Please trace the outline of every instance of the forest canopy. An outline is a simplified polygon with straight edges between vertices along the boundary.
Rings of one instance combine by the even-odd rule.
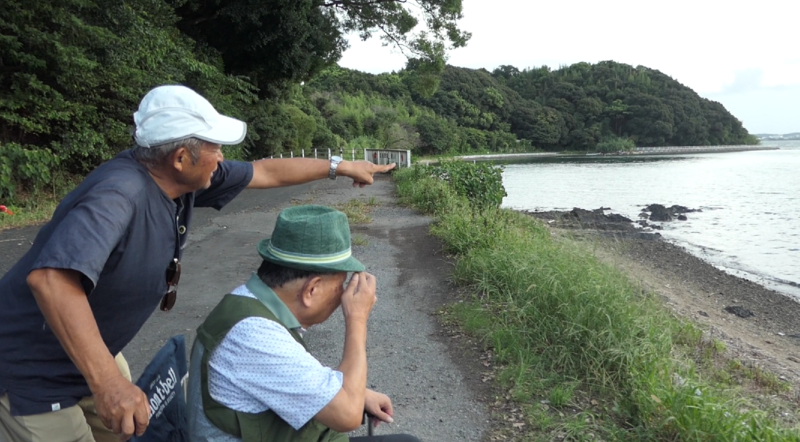
[[[718,103],[703,98],[660,71],[608,61],[595,64],[581,63],[556,69],[501,66],[492,71],[446,66],[447,51],[466,45],[470,35],[457,27],[462,15],[462,0],[130,0],[5,0],[0,22],[0,196],[6,203],[50,184],[56,174],[82,175],[131,145],[132,113],[147,90],[162,84],[185,84],[207,97],[219,111],[247,121],[249,128],[245,143],[225,151],[228,157],[246,159],[295,154],[314,148],[403,148],[422,154],[586,150],[633,143],[638,146],[736,144],[755,142],[739,122]],[[397,72],[374,75],[341,68],[336,65],[347,45],[347,34],[363,38],[377,37],[402,50],[409,58],[405,68]]]

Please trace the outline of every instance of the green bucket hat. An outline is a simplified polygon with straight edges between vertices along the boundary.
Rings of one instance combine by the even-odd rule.
[[[271,238],[263,239],[256,248],[263,259],[286,267],[310,271],[327,272],[360,272],[365,270],[365,266],[351,255],[351,240],[349,224],[345,213],[324,206],[314,205],[302,205],[284,209],[279,215]]]

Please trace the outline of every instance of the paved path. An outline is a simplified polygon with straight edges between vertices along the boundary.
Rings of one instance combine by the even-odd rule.
[[[445,283],[451,264],[439,254],[439,244],[427,235],[428,219],[396,205],[393,182],[387,177],[380,177],[373,186],[353,190],[348,180],[325,181],[274,191],[246,191],[221,212],[203,209],[197,212],[183,261],[183,273],[176,307],[169,313],[156,311],[137,336],[123,351],[136,378],[168,336],[184,333],[190,346],[194,338],[194,331],[223,294],[244,282],[261,261],[254,248],[257,242],[270,234],[279,209],[298,203],[333,205],[353,199],[377,201],[370,224],[352,226],[354,234],[367,244],[354,246],[354,253],[378,279],[378,301],[369,322],[369,386],[392,397],[396,408],[395,422],[391,427],[380,426],[375,433],[410,432],[426,442],[479,441],[488,427],[489,411],[480,399],[478,365],[472,356],[450,344],[432,314],[449,299],[451,289]],[[325,363],[336,366],[340,358],[343,338],[343,320],[337,311],[328,322],[312,328],[306,335],[311,351]],[[36,228],[0,232],[0,244],[0,271],[5,272],[28,247]]]

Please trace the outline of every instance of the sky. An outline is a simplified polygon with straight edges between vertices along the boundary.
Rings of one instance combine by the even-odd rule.
[[[612,0],[463,0],[464,17],[458,24],[473,35],[466,47],[450,51],[448,64],[461,67],[492,70],[501,65],[511,65],[521,69],[546,65],[553,69],[575,63],[611,60],[636,66],[641,65],[658,70],[696,91],[700,96],[722,103],[752,134],[800,132],[800,15],[800,5],[790,0],[729,1],[707,0],[657,2]],[[344,67],[372,73],[390,72],[404,68],[406,58],[396,49],[382,46],[376,36],[364,43],[354,36],[339,63]]]

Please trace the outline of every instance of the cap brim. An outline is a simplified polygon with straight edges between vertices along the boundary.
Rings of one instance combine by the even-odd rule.
[[[241,143],[244,139],[246,135],[247,127],[246,123],[240,120],[222,115],[220,113],[218,123],[214,128],[204,131],[194,133],[192,136],[211,143],[223,145],[233,145]]]
[[[344,260],[334,263],[316,264],[308,263],[290,262],[273,254],[266,246],[269,242],[271,238],[266,238],[259,242],[257,249],[260,256],[265,260],[285,267],[309,271],[326,273],[339,272],[362,272],[366,270],[365,266],[358,260],[351,256]]]

